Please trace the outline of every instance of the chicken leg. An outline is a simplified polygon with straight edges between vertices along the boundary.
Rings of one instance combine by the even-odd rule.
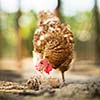
[[[65,83],[65,81],[64,72],[61,72],[62,78],[62,82]]]
[[[64,87],[65,83],[65,80],[64,73],[65,72],[61,71],[62,78],[62,82],[61,83],[60,88]]]

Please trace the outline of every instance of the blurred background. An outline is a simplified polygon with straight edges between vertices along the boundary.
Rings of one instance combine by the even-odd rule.
[[[61,21],[70,25],[73,32],[75,44],[75,54],[73,66],[74,66],[73,70],[77,69],[81,66],[85,68],[90,68],[93,66],[96,68],[100,68],[100,0],[0,0],[0,69],[12,69],[16,70],[21,68],[25,69],[26,65],[28,70],[29,69],[33,67],[32,62],[33,39],[34,32],[37,26],[37,22],[38,18],[37,15],[39,11],[44,10],[49,10],[56,13],[58,17],[62,20]],[[100,70],[99,69],[95,71],[100,74]]]

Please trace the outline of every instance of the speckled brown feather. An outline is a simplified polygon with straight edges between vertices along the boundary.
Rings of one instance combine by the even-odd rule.
[[[58,68],[62,71],[64,72],[65,71],[69,69],[69,64],[71,63],[73,56],[73,49],[74,45],[72,32],[71,31],[68,25],[66,25],[60,22],[59,18],[57,17],[53,14],[49,12],[46,12],[42,11],[39,15],[39,19],[38,26],[34,34],[34,51],[40,53],[41,55],[41,59],[44,58],[48,58],[49,62],[53,65],[53,68]]]

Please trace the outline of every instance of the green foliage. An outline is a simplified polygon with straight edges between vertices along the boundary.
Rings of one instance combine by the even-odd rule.
[[[1,18],[1,25],[2,41],[2,46],[3,56],[9,57],[10,56],[14,57],[16,54],[15,52],[17,39],[16,34],[18,31],[20,35],[22,40],[23,49],[26,49],[29,54],[27,55],[30,55],[32,51],[33,48],[32,45],[33,47],[32,42],[33,36],[35,28],[36,28],[37,22],[36,14],[32,11],[31,11],[27,13],[22,13],[22,14],[18,20],[18,24],[19,26],[18,30],[16,30],[17,20],[16,22],[16,17],[17,13],[9,13],[11,14],[3,12]]]
[[[83,33],[84,36],[82,38],[83,38],[87,39],[85,37],[84,38],[85,34],[86,32],[86,36],[89,36],[90,38],[90,34],[91,36],[94,29],[93,26],[94,28],[93,22],[93,18],[91,10],[90,12],[85,12],[81,13],[81,12],[76,14],[75,16],[64,16],[64,15],[61,17],[62,21],[63,22],[70,25],[74,35],[74,37],[76,40],[80,40],[79,38],[81,34],[82,35]],[[86,41],[90,39],[91,38],[88,39]],[[85,41],[85,40],[81,40],[83,41]]]

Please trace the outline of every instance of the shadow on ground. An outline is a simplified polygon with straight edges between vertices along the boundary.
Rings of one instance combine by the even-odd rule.
[[[21,74],[17,73],[16,71],[10,70],[0,70],[0,81],[13,81],[20,80],[22,78]]]

